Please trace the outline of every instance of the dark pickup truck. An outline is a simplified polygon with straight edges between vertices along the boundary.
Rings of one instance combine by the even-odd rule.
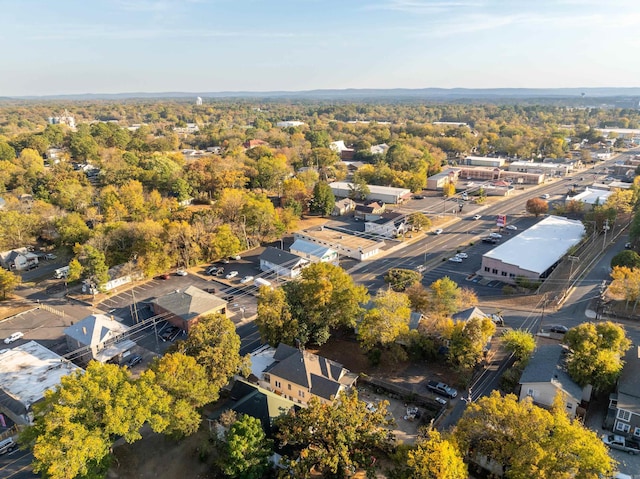
[[[429,381],[427,385],[428,389],[436,393],[446,396],[450,398],[455,398],[457,395],[457,391],[449,386],[447,384],[435,381]]]

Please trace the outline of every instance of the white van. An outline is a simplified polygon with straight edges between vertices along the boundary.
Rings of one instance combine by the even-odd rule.
[[[254,286],[258,287],[258,288],[262,286],[272,287],[272,284],[268,281],[262,278],[255,278],[254,282]]]
[[[10,437],[0,441],[0,455],[10,452],[17,448],[18,446],[13,437]]]
[[[66,267],[59,268],[54,271],[54,278],[59,279],[66,277],[69,273],[69,266],[64,266]]]

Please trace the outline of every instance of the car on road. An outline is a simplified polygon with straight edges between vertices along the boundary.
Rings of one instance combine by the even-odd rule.
[[[240,281],[241,284],[245,284],[250,282],[253,281],[254,277],[249,275],[250,276],[247,276],[243,277]]]
[[[437,228],[439,229],[434,230],[434,234],[437,235],[439,235],[443,233],[443,229]]]
[[[238,271],[231,271],[225,275],[226,280],[227,279],[231,279],[235,277],[239,274]]]
[[[506,228],[507,230],[516,231],[517,231],[518,228],[514,225],[507,225]]]
[[[179,269],[176,271],[176,275],[179,276],[187,276],[187,271],[183,269]]]
[[[466,259],[468,258],[468,254],[463,252],[460,252],[456,254],[456,256],[462,259]]]
[[[497,239],[501,239],[502,237],[502,235],[498,233],[493,232],[488,236],[491,238]]]
[[[624,246],[625,249],[632,249],[632,243],[630,242],[626,242]]]
[[[134,355],[128,359],[125,363],[127,367],[132,368],[138,364],[142,362],[143,358],[139,355]]]
[[[553,333],[562,334],[566,334],[569,330],[566,326],[562,325],[552,325],[548,327],[549,332]]]
[[[478,214],[477,214],[473,216],[473,220],[480,220],[482,216]]]
[[[24,337],[24,333],[20,332],[15,332],[3,340],[5,344],[10,344]]]
[[[448,261],[457,263],[461,263],[463,262],[462,258],[458,257],[459,256],[455,256],[450,258],[449,257]]]
[[[0,455],[4,454],[9,453],[18,448],[18,443],[16,442],[16,438],[12,437],[8,437],[0,441]]]

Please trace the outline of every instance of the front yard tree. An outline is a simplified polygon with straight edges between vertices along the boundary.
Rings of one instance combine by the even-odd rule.
[[[430,296],[429,312],[441,316],[449,316],[463,309],[476,305],[478,301],[477,297],[473,291],[466,288],[461,288],[452,280],[446,276],[433,282],[430,286],[431,298]]]
[[[474,316],[467,321],[457,321],[454,325],[451,335],[449,350],[449,361],[457,368],[468,371],[474,368],[483,358],[486,346],[488,342],[495,332],[496,328],[492,320],[487,317]]]
[[[506,350],[514,355],[517,361],[527,362],[533,353],[536,345],[534,336],[530,332],[522,330],[508,330],[502,337],[502,341]]]
[[[169,423],[167,431],[178,436],[185,436],[195,433],[202,422],[202,418],[198,411],[200,407],[211,402],[212,398],[207,372],[205,368],[196,362],[195,358],[177,352],[166,354],[153,362],[150,369],[155,373],[155,381],[171,397],[171,407],[172,413],[169,417]]]
[[[611,273],[612,281],[609,288],[609,292],[613,295],[618,296],[623,298],[625,302],[625,309],[628,309],[629,303],[633,303],[633,310],[635,311],[637,305],[640,300],[640,268],[631,268],[624,266],[615,266]]]
[[[463,460],[462,456],[455,445],[450,441],[441,437],[438,431],[434,429],[430,429],[427,433],[426,438],[418,442],[415,447],[409,451],[406,463],[410,473],[410,477],[416,479],[468,479],[468,474],[467,467]]]
[[[624,364],[623,357],[632,344],[626,336],[624,328],[620,325],[608,321],[601,323],[584,323],[569,330],[564,340],[571,350],[567,360],[567,369],[572,378],[581,386],[590,384],[598,391],[605,391],[613,387],[621,373]]]
[[[378,345],[386,347],[394,343],[398,337],[409,332],[409,324],[411,312],[409,299],[406,294],[401,293],[389,290],[379,292],[373,300],[374,307],[366,312],[362,320],[358,326],[358,338],[365,350],[370,350]]]
[[[320,181],[314,186],[313,193],[310,205],[310,209],[312,213],[320,214],[322,217],[330,215],[335,205],[335,196],[327,182]]]
[[[487,457],[501,465],[506,479],[567,477],[588,479],[611,476],[614,465],[606,447],[595,432],[588,429],[576,420],[570,420],[564,410],[564,402],[557,399],[551,411],[535,406],[529,398],[520,402],[513,393],[502,397],[498,391],[493,391],[491,395],[468,405],[454,432],[454,437],[464,455],[470,455],[471,461]]]
[[[526,201],[526,211],[531,214],[535,215],[537,217],[547,213],[549,208],[548,202],[540,198],[532,198]]]
[[[280,288],[273,289],[269,288],[261,288],[258,298],[257,314],[256,323],[259,329],[262,340],[275,347],[281,342],[287,344],[292,345],[296,344],[299,332],[299,324],[297,320],[292,317],[287,300],[284,289]]]
[[[80,477],[103,477],[110,461],[110,449],[114,441],[121,436],[129,443],[141,439],[140,429],[147,423],[154,432],[161,432],[168,426],[168,418],[172,413],[168,395],[153,380],[153,374],[143,373],[140,379],[133,381],[128,370],[115,365],[91,361],[85,372],[77,372],[62,378],[61,383],[56,389],[47,391],[43,400],[33,405],[34,422],[21,433],[20,441],[32,448],[34,457],[33,467],[35,471],[50,479],[66,479]]]
[[[393,423],[387,411],[388,401],[380,401],[374,409],[368,408],[366,404],[358,399],[355,389],[352,393],[341,395],[339,400],[332,404],[322,403],[314,396],[309,402],[307,408],[303,408],[291,414],[282,416],[276,420],[277,437],[282,445],[289,445],[299,451],[299,461],[295,461],[295,457],[291,458],[292,477],[309,479],[313,468],[325,477],[348,477],[358,469],[363,469],[373,473],[374,459],[380,450],[386,451],[389,447],[389,431],[387,427]]]
[[[246,374],[249,366],[249,357],[240,357],[240,338],[236,332],[234,323],[224,315],[215,313],[201,317],[184,342],[180,341],[176,346],[177,352],[194,357],[197,363],[201,365],[206,369],[210,386],[210,402],[218,399],[220,389],[236,374]]]
[[[369,296],[365,287],[355,284],[352,277],[340,267],[327,263],[315,263],[304,269],[297,280],[286,283],[284,287],[287,299],[292,316],[300,325],[297,338],[303,344],[310,342],[317,345],[325,344],[330,335],[330,329],[340,327],[355,328],[356,320],[362,313],[361,304],[368,302]]]
[[[229,478],[258,479],[263,478],[269,467],[269,458],[272,453],[272,441],[266,438],[262,425],[259,419],[244,414],[240,419],[234,422],[227,433],[220,461],[223,473]]]
[[[10,293],[18,286],[20,282],[20,278],[12,272],[0,267],[0,291],[2,295],[2,299],[5,300],[8,293]]]
[[[417,212],[411,214],[408,219],[408,223],[416,230],[421,230],[423,229],[428,230],[431,226],[431,220],[423,213]]]

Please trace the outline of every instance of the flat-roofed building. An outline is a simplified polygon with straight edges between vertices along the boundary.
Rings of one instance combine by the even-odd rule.
[[[361,261],[369,259],[380,253],[380,249],[385,245],[384,241],[370,239],[366,237],[356,235],[321,227],[318,229],[308,229],[294,233],[294,239],[303,239],[310,242],[331,248],[339,254],[345,256]]]
[[[566,202],[574,201],[578,201],[590,205],[603,205],[607,200],[614,192],[602,189],[592,189],[587,187],[584,191],[578,194],[571,197],[567,197]]]
[[[585,232],[584,226],[581,221],[555,216],[548,216],[530,228],[486,253],[482,256],[482,265],[478,273],[482,276],[501,280],[508,283],[515,283],[517,276],[533,280],[545,279],[569,250],[581,241]]]
[[[369,193],[367,196],[367,200],[374,201],[381,201],[390,204],[397,204],[403,202],[411,197],[411,190],[404,188],[389,187],[374,185],[367,185],[369,189]],[[353,183],[345,182],[332,182],[329,185],[336,197],[343,198],[349,197],[354,190],[355,186]]]
[[[514,161],[509,164],[509,171],[514,172],[525,173],[544,174],[548,177],[559,177],[566,176],[569,172],[573,170],[573,165],[563,163],[535,162],[531,160],[529,161]]]
[[[467,156],[464,161],[466,165],[471,166],[494,167],[500,167],[504,166],[506,159],[502,158],[484,157],[474,156]]]
[[[27,424],[31,422],[30,414],[32,405],[43,399],[46,391],[54,389],[60,382],[63,377],[83,370],[82,369],[35,341],[31,341],[10,349],[6,349],[0,352],[0,410],[18,424]]]

